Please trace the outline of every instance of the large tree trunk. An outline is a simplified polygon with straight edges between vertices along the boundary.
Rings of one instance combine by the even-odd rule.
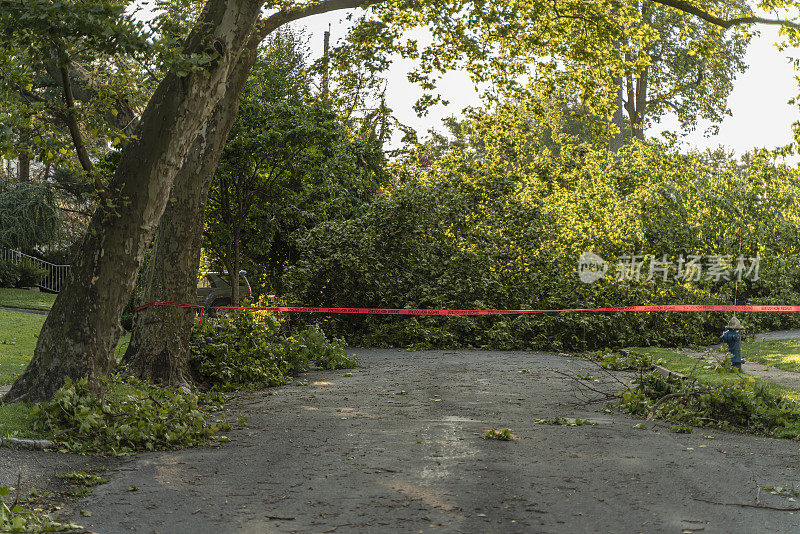
[[[144,112],[134,140],[126,146],[110,187],[111,197],[96,210],[82,243],[64,288],[57,298],[40,334],[32,361],[5,397],[5,402],[34,402],[48,399],[63,383],[65,378],[96,377],[107,375],[115,364],[114,351],[121,332],[119,319],[135,282],[136,276],[167,202],[172,182],[197,134],[225,92],[230,69],[235,65],[248,36],[258,18],[261,2],[249,0],[209,0],[185,47],[187,53],[216,53],[220,56],[203,69],[181,77],[171,71],[159,85]]]
[[[371,4],[372,0],[333,0],[315,6],[277,13],[264,20],[258,31],[251,36],[228,82],[228,90],[194,144],[188,158],[175,180],[170,201],[160,223],[149,263],[143,276],[137,305],[155,301],[168,301],[192,304],[196,298],[196,280],[202,239],[203,220],[208,191],[228,134],[235,120],[240,96],[256,58],[258,45],[269,33],[286,23],[306,16]],[[154,306],[140,311],[135,317],[132,339],[122,361],[128,366],[128,373],[141,378],[184,386],[190,379],[188,342],[195,313],[176,307]]]
[[[196,139],[188,156],[174,182],[170,200],[159,225],[150,258],[142,277],[142,284],[137,300],[138,306],[155,301],[195,303],[197,274],[202,239],[203,221],[208,191],[229,132],[235,120],[242,91],[257,54],[257,43],[250,43],[232,72],[225,95]],[[131,341],[123,359],[130,375],[156,382],[184,386],[192,382],[189,364],[189,337],[195,314],[193,309],[162,306],[153,306],[136,313]]]

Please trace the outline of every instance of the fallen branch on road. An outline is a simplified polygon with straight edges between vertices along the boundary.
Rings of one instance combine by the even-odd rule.
[[[53,442],[48,440],[35,440],[12,438],[0,438],[0,447],[23,449],[28,450],[44,450],[53,446]]]
[[[674,393],[668,394],[662,397],[655,403],[646,417],[646,421],[650,421],[653,417],[658,407],[663,404],[670,400],[678,398],[688,398],[696,396],[696,392],[682,393],[684,392]]]
[[[738,503],[728,503],[715,501],[692,496],[694,500],[711,504],[726,506],[734,506],[752,508],[779,511],[800,511],[800,507],[776,507],[760,504]]]

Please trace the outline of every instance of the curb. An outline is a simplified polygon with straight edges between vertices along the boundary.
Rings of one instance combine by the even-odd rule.
[[[20,308],[6,307],[0,306],[0,310],[13,311],[32,314],[46,315],[50,312],[43,310],[37,310]]]

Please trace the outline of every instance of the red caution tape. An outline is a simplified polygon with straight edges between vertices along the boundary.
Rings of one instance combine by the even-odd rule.
[[[138,312],[153,306],[162,306],[201,309],[201,311],[211,309],[257,311],[295,312],[308,313],[345,314],[396,315],[451,316],[515,315],[572,312],[692,312],[726,311],[731,312],[780,313],[793,313],[800,312],[800,305],[649,305],[595,308],[550,309],[544,310],[475,310],[384,308],[343,308],[321,307],[297,307],[287,306],[253,307],[227,306],[204,307],[196,305],[170,302],[154,301],[138,307],[134,310]]]

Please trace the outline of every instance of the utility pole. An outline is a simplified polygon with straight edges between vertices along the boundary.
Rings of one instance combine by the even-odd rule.
[[[329,99],[329,53],[330,31],[330,24],[329,29],[324,32],[324,42],[323,61],[322,84],[322,95],[323,101],[327,103]]]

